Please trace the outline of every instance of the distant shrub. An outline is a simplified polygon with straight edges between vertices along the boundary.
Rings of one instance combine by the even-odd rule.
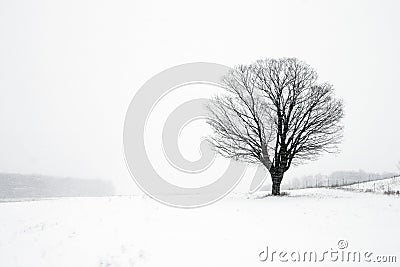
[[[388,195],[392,195],[397,193],[394,191],[384,191],[384,194]]]

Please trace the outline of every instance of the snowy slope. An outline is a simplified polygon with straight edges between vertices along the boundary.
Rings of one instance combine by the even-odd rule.
[[[358,191],[363,192],[370,192],[381,193],[390,192],[394,193],[398,191],[400,191],[400,177],[394,177],[396,178],[392,178],[386,179],[373,181],[360,183],[347,186],[343,186],[342,188],[350,190]]]
[[[40,201],[5,203],[0,203],[0,266],[12,267],[17,266],[85,266],[223,266],[269,266],[271,262],[260,262],[258,254],[268,246],[270,249],[289,250],[322,250],[337,249],[338,240],[346,240],[352,250],[367,250],[386,255],[397,255],[399,262],[400,233],[398,225],[400,217],[400,198],[391,196],[358,193],[332,189],[307,189],[291,191],[289,196],[260,198],[256,196],[231,195],[219,202],[203,208],[186,210],[166,207],[146,197],[69,198]],[[343,266],[343,263],[328,263],[313,266]],[[295,266],[309,266],[309,263],[294,263]],[[363,266],[359,264],[346,263],[345,266]],[[292,264],[280,262],[279,266],[287,266]]]

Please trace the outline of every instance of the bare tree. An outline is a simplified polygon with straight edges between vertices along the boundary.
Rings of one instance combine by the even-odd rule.
[[[209,106],[210,116],[208,122],[214,130],[214,135],[209,139],[216,149],[222,156],[252,163],[261,163],[266,167],[271,175],[272,183],[272,195],[280,195],[280,185],[285,172],[293,165],[299,164],[307,160],[314,160],[323,152],[333,153],[337,151],[337,144],[341,141],[343,127],[341,123],[344,114],[342,101],[334,96],[332,84],[317,82],[317,73],[307,64],[294,58],[260,60],[250,65],[241,65],[236,67],[228,74],[224,78],[226,94],[213,98]]]

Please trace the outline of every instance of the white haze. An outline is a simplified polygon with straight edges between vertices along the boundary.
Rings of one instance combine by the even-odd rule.
[[[219,63],[231,66],[267,57],[297,57],[309,63],[319,72],[321,80],[334,84],[337,95],[345,100],[345,138],[339,155],[328,155],[315,162],[290,170],[286,178],[316,173],[327,173],[337,170],[363,170],[371,172],[396,171],[396,164],[400,159],[400,128],[399,109],[400,89],[398,85],[400,54],[399,1],[266,1],[111,1],[0,1],[0,172],[35,173],[50,175],[105,179],[113,181],[122,194],[137,190],[125,166],[122,145],[122,129],[125,112],[131,99],[138,88],[153,75],[169,67],[187,62],[206,61]]]

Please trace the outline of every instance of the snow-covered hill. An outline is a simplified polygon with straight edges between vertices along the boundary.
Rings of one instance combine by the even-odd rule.
[[[81,266],[85,267],[98,266],[262,266],[272,265],[270,261],[263,262],[259,261],[260,253],[268,248],[270,254],[272,250],[287,251],[315,251],[320,252],[338,250],[338,240],[345,240],[350,251],[369,251],[377,255],[396,255],[399,263],[400,233],[399,229],[400,209],[400,198],[377,194],[368,194],[331,189],[307,189],[292,191],[286,197],[268,197],[236,195],[232,194],[218,203],[198,209],[178,209],[164,206],[146,197],[67,198],[52,200],[6,203],[0,203],[0,266],[14,267],[35,266],[61,267]],[[312,265],[317,266],[343,266],[343,262],[332,262],[326,259],[323,263]],[[294,266],[309,266],[309,262],[301,263],[295,262]],[[345,266],[363,266],[358,263],[346,263]],[[290,260],[278,266],[292,266]],[[276,255],[274,263],[279,261]]]
[[[400,176],[397,177],[366,182],[358,183],[351,185],[341,187],[341,188],[349,190],[364,192],[386,193],[395,194],[399,194],[400,192]]]

